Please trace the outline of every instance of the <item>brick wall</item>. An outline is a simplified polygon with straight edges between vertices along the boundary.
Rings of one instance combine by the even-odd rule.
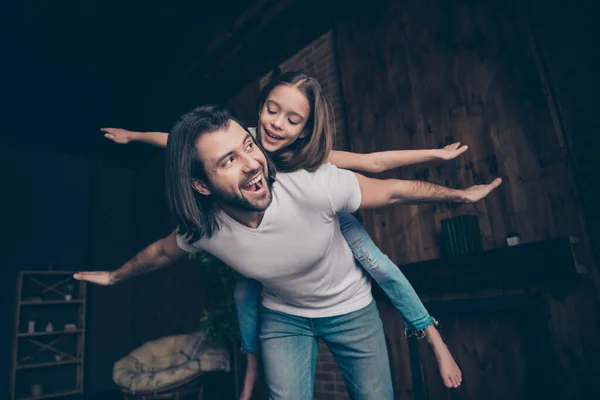
[[[318,38],[294,55],[283,62],[278,66],[281,72],[300,70],[317,80],[320,84],[325,94],[332,103],[336,124],[336,136],[335,149],[344,150],[348,148],[345,130],[345,120],[341,89],[341,83],[338,70],[338,63],[334,49],[332,32],[330,31]],[[339,369],[326,345],[322,341],[319,345],[319,352],[316,369],[315,384],[315,400],[340,400],[349,398]],[[240,115],[252,111],[246,118],[250,118],[247,122],[251,124],[256,123],[256,117],[251,113],[256,113],[255,108],[248,109],[245,105],[248,101],[254,108],[257,100],[251,100],[252,86],[256,84],[256,80],[246,88],[242,90],[228,102]],[[261,89],[273,75],[269,73],[257,80]]]
[[[339,368],[332,355],[324,343],[320,341],[319,346],[319,350],[316,368],[315,381],[315,400],[347,400],[349,397],[341,374]]]
[[[331,30],[317,39],[293,56],[279,65],[280,71],[285,72],[299,70],[316,79],[320,84],[325,94],[332,103],[336,122],[336,136],[335,149],[346,150],[347,145],[345,130],[345,119],[337,60]],[[319,352],[316,369],[315,384],[315,400],[340,400],[349,398],[339,369],[326,345],[322,341],[319,345]],[[267,74],[260,79],[260,87],[265,86],[272,74]]]

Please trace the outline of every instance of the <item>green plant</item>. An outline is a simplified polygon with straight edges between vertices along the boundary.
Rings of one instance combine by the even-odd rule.
[[[203,315],[201,319],[201,327],[207,334],[207,338],[217,343],[225,344],[229,344],[237,342],[239,338],[239,332],[235,306],[233,298],[233,293],[239,274],[225,264],[217,258],[206,252],[201,252],[189,254],[190,259],[195,261],[201,269],[203,276],[204,286],[209,293],[210,301],[208,305],[203,311]]]

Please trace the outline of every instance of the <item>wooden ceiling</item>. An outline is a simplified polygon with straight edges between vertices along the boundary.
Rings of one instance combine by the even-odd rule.
[[[35,0],[27,2],[13,2],[3,14],[3,33],[8,42],[5,52],[8,68],[6,87],[11,100],[9,110],[10,120],[2,132],[2,143],[46,147],[54,150],[85,153],[94,152],[99,137],[97,128],[108,125],[124,125],[139,129],[152,129],[143,125],[169,119],[192,106],[205,102],[223,101],[249,82],[267,72],[332,26],[337,0],[318,2],[314,0],[275,0],[181,1],[153,0],[143,1],[89,0],[77,2],[52,2]]]

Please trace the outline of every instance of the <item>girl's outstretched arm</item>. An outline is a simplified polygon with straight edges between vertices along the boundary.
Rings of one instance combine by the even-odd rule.
[[[126,144],[132,142],[140,142],[149,144],[166,149],[168,134],[163,132],[139,132],[116,128],[101,128],[101,131],[105,132],[104,137],[120,144]]]
[[[339,168],[372,173],[380,173],[394,168],[436,160],[450,160],[455,158],[467,150],[469,146],[461,145],[459,141],[439,149],[409,150],[398,150],[378,152],[363,154],[340,151],[332,151],[328,161]]]

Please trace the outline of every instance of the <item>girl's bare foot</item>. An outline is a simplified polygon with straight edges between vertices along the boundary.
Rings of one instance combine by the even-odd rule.
[[[443,380],[446,387],[451,388],[456,388],[461,385],[462,381],[462,373],[451,354],[444,343],[443,345],[443,349],[434,349],[434,351],[438,364],[441,376]]]
[[[247,366],[242,392],[240,396],[239,400],[250,400],[252,396],[253,389],[258,375],[258,355],[249,353],[247,356]]]
[[[431,325],[425,329],[427,340],[432,347],[437,361],[441,376],[446,387],[451,388],[456,388],[460,386],[462,382],[462,373],[446,345],[440,335],[437,329],[434,325]]]

